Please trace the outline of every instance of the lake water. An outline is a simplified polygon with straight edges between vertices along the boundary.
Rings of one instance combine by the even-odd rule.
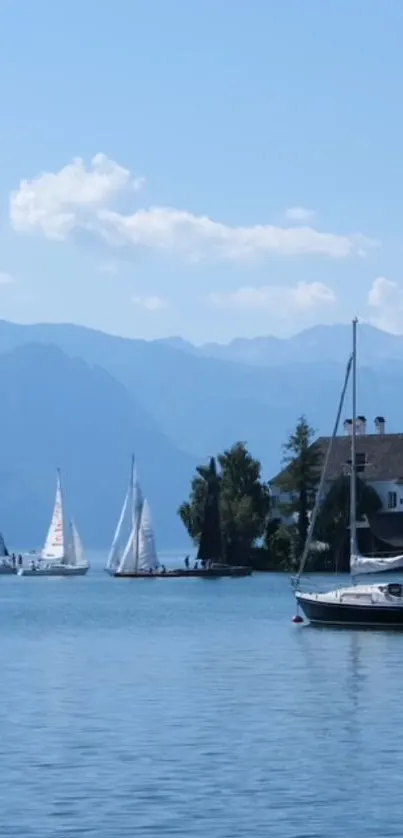
[[[300,628],[290,622],[295,609],[287,578],[276,574],[229,580],[114,580],[106,576],[98,562],[86,578],[61,579],[0,578],[0,836],[26,838],[93,836],[99,838],[184,836],[191,838],[385,838],[403,836],[401,796],[403,773],[403,634]]]

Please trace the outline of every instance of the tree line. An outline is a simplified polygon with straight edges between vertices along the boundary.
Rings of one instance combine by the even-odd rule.
[[[305,417],[301,415],[294,430],[283,445],[282,470],[276,486],[287,500],[274,506],[270,484],[262,479],[262,465],[249,451],[245,442],[238,442],[211,460],[209,467],[199,466],[191,484],[189,499],[180,506],[178,513],[195,545],[199,545],[206,519],[206,505],[212,485],[219,499],[220,540],[225,560],[231,564],[251,564],[255,569],[293,572],[297,570],[306,540],[311,513],[314,506],[323,463],[323,449],[315,441],[315,433]],[[350,499],[350,478],[341,472],[324,497],[317,520],[307,567],[311,571],[342,571],[348,569],[348,535]],[[372,515],[380,509],[381,502],[375,490],[357,476],[357,516]]]

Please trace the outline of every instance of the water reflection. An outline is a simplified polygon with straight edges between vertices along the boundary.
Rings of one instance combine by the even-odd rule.
[[[290,622],[290,597],[287,579],[274,576],[204,585],[185,580],[176,586],[115,585],[96,572],[80,585],[52,585],[41,579],[32,587],[16,579],[7,584],[0,614],[0,626],[7,641],[0,645],[0,699],[3,711],[0,721],[0,757],[2,766],[0,835],[39,838],[82,835],[109,838],[120,836],[208,838],[296,838],[302,836],[313,838],[385,838],[401,836],[399,803],[389,796],[391,769],[397,778],[403,769],[403,757],[398,748],[401,699],[401,637],[365,632],[296,629]]]

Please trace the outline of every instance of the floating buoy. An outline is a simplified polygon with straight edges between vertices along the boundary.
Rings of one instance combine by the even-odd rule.
[[[303,618],[298,614],[292,618],[292,622],[296,624],[300,624],[303,623]]]

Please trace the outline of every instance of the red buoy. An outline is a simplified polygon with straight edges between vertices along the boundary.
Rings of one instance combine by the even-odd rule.
[[[303,623],[303,618],[298,614],[292,618],[292,622],[296,624],[300,624]]]

